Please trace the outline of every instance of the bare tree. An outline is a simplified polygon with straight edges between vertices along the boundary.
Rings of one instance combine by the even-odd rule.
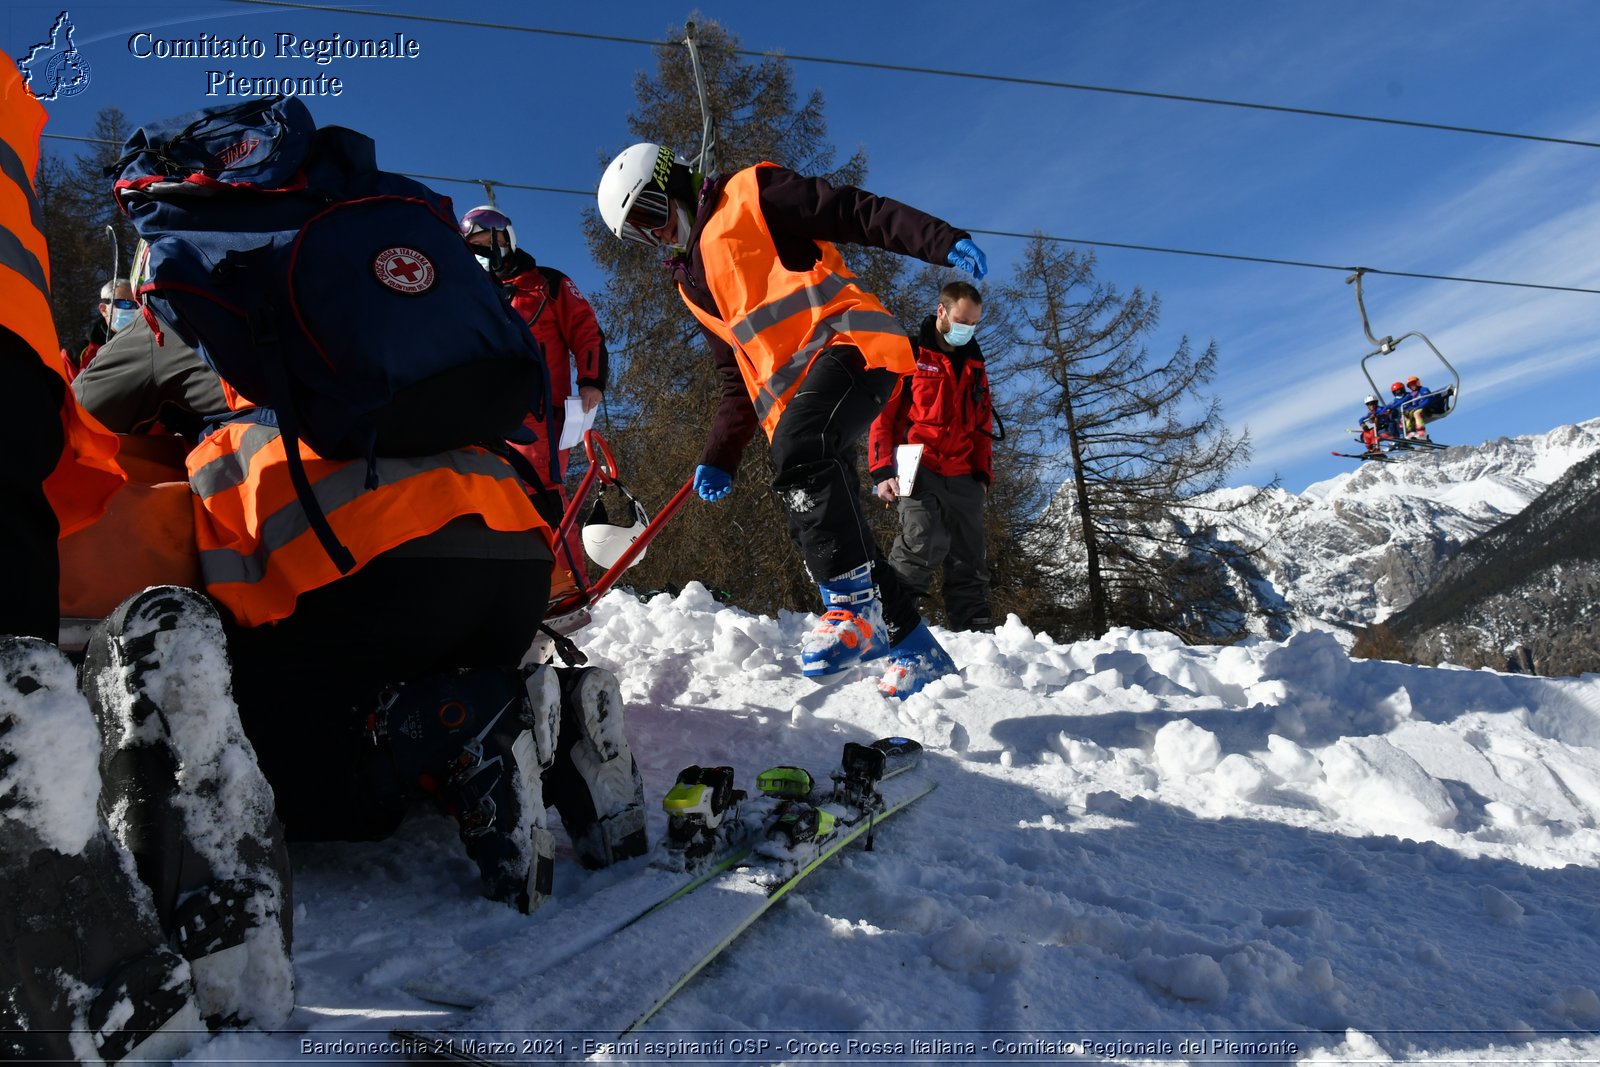
[[[1061,493],[1033,530],[1032,549],[1056,560],[1053,598],[1093,636],[1119,624],[1166,630],[1190,640],[1228,640],[1243,636],[1256,605],[1241,599],[1229,575],[1252,571],[1247,549],[1216,537],[1207,515],[1247,506],[1247,499],[1204,504],[1195,498],[1219,488],[1249,456],[1248,435],[1227,432],[1218,400],[1202,392],[1215,373],[1218,355],[1214,342],[1196,355],[1186,337],[1167,359],[1152,359],[1142,340],[1158,325],[1159,299],[1136,288],[1126,295],[1094,278],[1094,259],[1038,237],[1028,245],[1007,295],[1017,328],[1014,371],[1031,377],[1037,386],[1033,415],[1060,431],[1056,460],[1065,480]],[[1062,562],[1061,545],[1081,541],[1083,557]]]

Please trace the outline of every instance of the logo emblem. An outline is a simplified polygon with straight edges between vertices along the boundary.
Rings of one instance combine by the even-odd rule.
[[[396,246],[379,251],[373,261],[373,270],[377,279],[390,288],[405,294],[421,294],[432,287],[436,279],[436,271],[430,260],[421,252],[408,247]]]
[[[73,41],[74,26],[68,12],[63,10],[52,25],[48,39],[30,48],[26,56],[16,64],[28,90],[38,100],[51,101],[73,97],[86,90],[90,80],[90,66]],[[35,75],[42,66],[43,74],[35,84]]]
[[[232,167],[253,153],[260,145],[260,139],[251,137],[225,148],[214,155],[223,170]]]

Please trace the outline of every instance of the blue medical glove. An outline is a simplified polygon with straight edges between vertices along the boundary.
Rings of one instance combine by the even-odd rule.
[[[693,482],[694,489],[703,500],[712,502],[722,499],[732,492],[732,475],[712,465],[702,464],[697,466]]]
[[[949,265],[967,272],[976,280],[982,280],[987,272],[986,257],[970,238],[963,238],[954,245],[948,254],[947,259]]]

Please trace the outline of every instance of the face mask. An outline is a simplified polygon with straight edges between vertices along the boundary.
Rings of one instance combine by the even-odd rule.
[[[693,224],[687,209],[680,204],[674,204],[676,220],[675,244],[670,247],[673,252],[680,255],[685,252],[691,229]]]
[[[476,259],[482,268],[486,271],[491,270],[491,263],[489,258],[487,255],[479,254],[475,254]]]
[[[109,329],[114,332],[119,331],[131,323],[137,313],[135,309],[117,309],[113,311]]]
[[[965,324],[952,321],[944,337],[946,342],[953,348],[959,347],[971,341],[975,334],[976,324]]]

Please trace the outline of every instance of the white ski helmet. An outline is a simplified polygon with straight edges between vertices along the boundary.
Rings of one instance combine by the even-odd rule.
[[[667,223],[671,210],[671,200],[668,191],[675,167],[684,166],[666,146],[641,142],[626,149],[613,160],[604,173],[597,189],[598,210],[609,231],[620,238],[654,246],[661,244],[653,232]],[[681,212],[680,223],[687,222],[686,212]]]
[[[1378,398],[1374,395],[1369,395],[1365,397],[1364,403],[1368,405],[1375,405],[1379,403]]]
[[[460,224],[460,232],[464,238],[479,232],[490,231],[500,231],[505,233],[508,241],[508,251],[514,251],[518,248],[514,229],[509,217],[493,205],[486,204],[475,207],[462,216]]]
[[[642,535],[650,520],[642,504],[619,483],[613,483],[622,497],[622,503],[627,512],[627,525],[621,525],[609,516],[603,502],[603,491],[598,495],[582,530],[582,539],[587,555],[597,565],[607,570],[614,566],[628,548]],[[642,560],[647,552],[647,548],[641,550],[631,563],[630,567]]]

